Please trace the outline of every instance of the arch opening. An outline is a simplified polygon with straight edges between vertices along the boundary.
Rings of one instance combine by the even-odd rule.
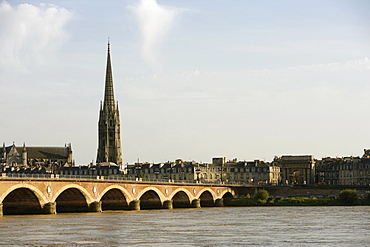
[[[231,200],[234,198],[232,194],[233,193],[227,192],[223,195],[222,199],[223,197],[224,204],[225,206],[230,205]]]
[[[34,193],[30,189],[26,188],[18,188],[11,192],[4,198],[3,203],[3,214],[6,215],[30,214],[39,214],[43,213],[41,205],[38,199]]]
[[[215,206],[214,200],[212,194],[208,191],[204,191],[199,198],[200,200],[201,207],[211,207]]]
[[[187,194],[181,190],[174,195],[172,199],[173,201],[173,207],[176,208],[187,208],[191,207],[191,203],[189,198]]]
[[[112,189],[107,192],[104,195],[101,200],[102,204],[102,210],[126,210],[128,209],[128,205],[127,200],[123,193],[118,189]]]
[[[89,211],[89,207],[87,203],[86,199],[84,196],[78,189],[74,188],[69,188],[61,193],[57,198],[56,201],[56,209],[58,213],[73,212],[87,212]]]
[[[299,170],[297,170],[293,171],[290,175],[290,184],[300,184],[300,185],[304,184],[304,181],[303,172]]]
[[[140,208],[143,209],[161,209],[162,207],[162,203],[159,196],[158,195],[155,191],[151,190],[150,190],[146,192],[140,197]]]

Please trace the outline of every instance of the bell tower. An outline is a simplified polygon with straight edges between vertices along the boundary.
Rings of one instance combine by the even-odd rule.
[[[118,102],[116,103],[114,99],[113,80],[111,63],[110,52],[110,43],[108,42],[107,60],[106,71],[105,86],[104,101],[100,103],[100,111],[98,125],[98,146],[96,163],[112,162],[118,165],[122,164],[121,150],[120,127],[120,119],[119,115]]]

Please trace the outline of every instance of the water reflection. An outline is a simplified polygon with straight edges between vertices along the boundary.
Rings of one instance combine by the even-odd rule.
[[[127,245],[148,246],[298,246],[370,246],[370,207],[241,207],[239,208],[218,208],[163,210],[123,211],[114,211],[99,213],[87,213],[44,215],[10,216],[0,218],[1,230],[0,234],[1,246],[22,246],[27,245],[36,246],[123,246]]]

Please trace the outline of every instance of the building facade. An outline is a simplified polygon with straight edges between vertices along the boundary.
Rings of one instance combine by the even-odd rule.
[[[328,157],[318,161],[316,169],[316,174],[319,184],[328,185],[357,185],[361,186],[366,185],[370,185],[370,150],[365,149],[363,157],[340,157],[332,158]]]
[[[64,167],[70,167],[75,165],[72,158],[72,149],[71,144],[67,144],[63,147],[29,147],[24,144],[23,143],[23,147],[17,147],[14,143],[10,146],[6,146],[5,142],[0,150],[0,164],[2,172],[37,173],[54,173],[63,168]]]
[[[316,175],[317,179],[316,180],[318,185],[340,185],[339,178],[340,168],[340,164],[343,160],[340,158],[336,158],[326,157],[316,161]]]
[[[213,158],[212,163],[208,168],[208,178],[212,181],[217,181],[237,183],[257,184],[270,185],[277,185],[279,181],[280,173],[280,168],[272,163],[267,162],[258,160],[250,161],[238,161],[236,158],[227,162],[225,157],[220,158]]]
[[[70,176],[99,176],[99,178],[110,177],[123,177],[123,174],[124,170],[119,166],[115,164],[111,163],[110,164],[98,165],[92,165],[94,164],[64,168],[58,171],[58,174],[61,176],[69,175]]]
[[[120,127],[120,118],[118,104],[114,101],[113,79],[110,52],[110,45],[108,42],[107,61],[106,70],[105,87],[104,100],[100,105],[100,109],[98,125],[98,144],[96,164],[105,163],[109,163],[111,162],[121,166],[122,162],[121,148]]]
[[[273,163],[280,168],[281,183],[287,185],[308,185],[315,184],[315,165],[316,161],[313,155],[286,155],[279,157],[275,157]]]
[[[179,159],[174,162],[169,161],[164,163],[136,163],[132,165],[128,165],[126,174],[127,178],[132,179],[137,178],[151,180],[157,180],[180,181],[193,181],[197,180],[197,176],[200,172],[199,166],[204,165],[198,163],[194,161],[183,161]]]
[[[279,180],[280,172],[280,167],[271,164],[266,162],[257,160],[253,161],[238,161],[235,159],[227,162],[225,157],[220,158],[213,158],[212,164],[200,163],[193,161],[184,161],[179,159],[174,162],[170,162],[154,164],[150,163],[138,163],[128,166],[126,176],[131,179],[136,178],[152,180],[187,181],[192,181],[212,183],[231,183],[254,184],[277,185]]]

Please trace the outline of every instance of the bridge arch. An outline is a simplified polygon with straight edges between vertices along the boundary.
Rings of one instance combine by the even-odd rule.
[[[217,197],[213,190],[212,190],[208,188],[205,188],[198,192],[198,198],[200,199],[200,203],[201,207],[210,207],[215,206],[215,200]]]
[[[38,199],[41,205],[42,205],[49,201],[48,200],[40,190],[36,187],[32,185],[28,184],[22,184],[19,184],[12,186],[5,191],[1,196],[0,194],[0,203],[2,203],[6,196],[16,189],[20,189],[24,188],[28,189],[33,192]]]
[[[196,197],[198,198],[205,192],[209,192],[211,195],[214,201],[217,197],[218,198],[215,192],[209,188],[204,188],[202,189],[198,192]]]
[[[52,202],[56,202],[56,210],[59,214],[59,212],[88,212],[90,204],[94,201],[90,193],[83,187],[79,185],[75,184],[70,184],[63,187],[58,191],[54,194]]]
[[[140,201],[140,208],[143,209],[157,209],[162,208],[163,203],[165,200],[165,198],[163,194],[158,188],[150,186],[146,188],[141,191],[140,192],[137,197]]]
[[[227,190],[222,193],[223,205],[226,205],[224,206],[230,205],[230,201],[234,198],[235,193],[232,193],[235,191]]]
[[[103,202],[102,203],[102,210],[117,210],[128,209],[129,202],[133,200],[132,196],[130,195],[126,189],[121,186],[117,185],[111,185],[103,190],[100,194],[100,195],[99,201]]]
[[[192,202],[194,198],[190,192],[186,189],[178,188],[171,193],[170,197],[173,202],[173,207],[176,208],[186,208],[191,207],[191,202]]]
[[[47,200],[39,189],[31,185],[25,184],[21,184],[12,186],[1,195],[0,201],[3,205],[3,214],[39,214],[43,212],[43,206]]]
[[[147,187],[141,190],[138,194],[136,198],[139,199],[143,196],[142,195],[151,190],[155,192],[156,192],[156,193],[160,199],[162,203],[166,200],[166,198],[163,194],[158,188],[152,186],[148,186],[150,187]]]
[[[226,189],[228,190],[224,190],[221,194],[220,197],[225,199],[226,198],[231,199],[235,196],[235,192],[233,190],[229,189]]]
[[[80,191],[85,198],[87,203],[89,204],[93,202],[94,200],[90,193],[83,187],[79,185],[75,184],[68,184],[59,189],[53,196],[51,201],[54,202],[60,195],[61,194],[68,189],[76,189]]]
[[[130,194],[128,190],[123,187],[119,185],[110,185],[101,192],[99,193],[100,197],[98,198],[99,200],[100,201],[103,196],[109,191],[113,189],[117,189],[121,191],[124,196],[125,196],[128,201],[132,201],[133,199],[132,195]]]

